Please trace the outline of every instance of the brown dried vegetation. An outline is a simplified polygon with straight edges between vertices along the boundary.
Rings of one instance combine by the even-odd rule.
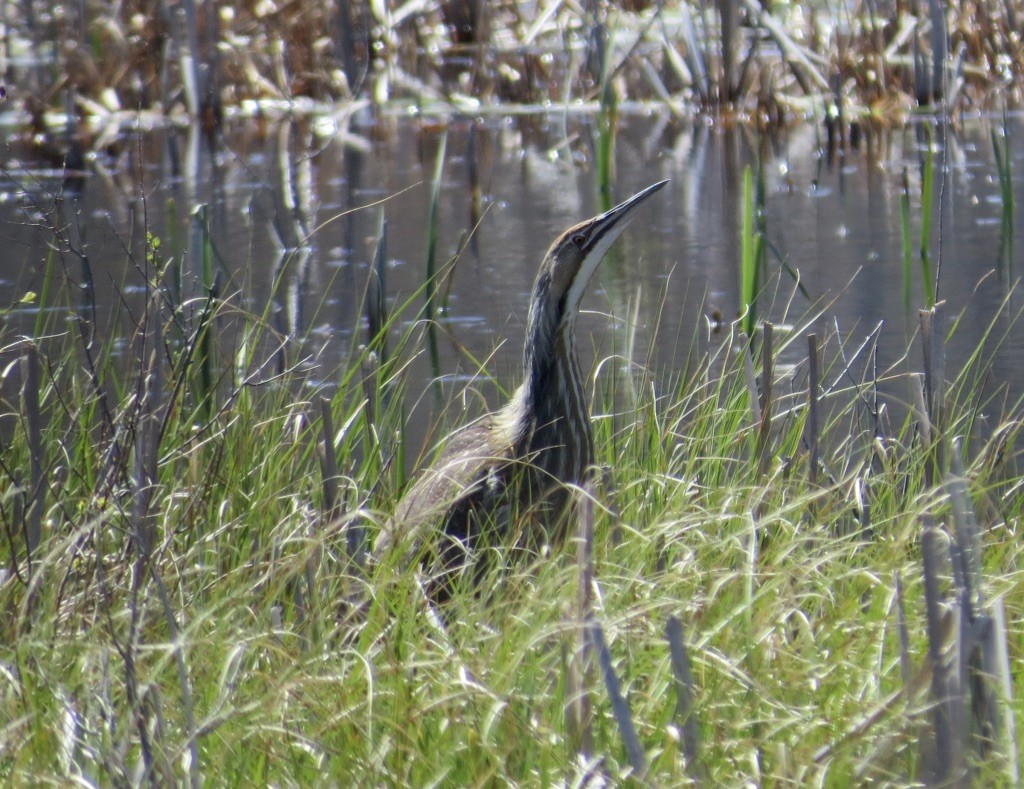
[[[557,4],[510,0],[427,0],[312,3],[307,0],[257,0],[171,4],[144,0],[111,5],[94,0],[80,4],[12,4],[0,61],[9,95],[38,132],[46,112],[74,107],[80,116],[143,110],[219,124],[223,108],[254,107],[245,103],[305,100],[330,103],[364,97],[379,105],[392,101],[444,108],[595,100],[604,81],[614,85],[624,99],[668,104],[676,112],[704,111],[770,125],[836,102],[875,119],[897,120],[914,105],[954,110],[1019,104],[1024,45],[1019,31],[1024,2],[970,2],[957,4],[864,0],[834,19],[801,4],[762,4],[755,0],[721,0],[712,5],[632,0],[602,0]]]

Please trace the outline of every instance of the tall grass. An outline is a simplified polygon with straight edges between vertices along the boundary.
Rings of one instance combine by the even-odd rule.
[[[635,779],[657,784],[850,783],[961,780],[1010,784],[1019,773],[1019,616],[1024,597],[1020,576],[1019,395],[982,390],[988,363],[981,351],[933,395],[943,400],[927,436],[898,400],[877,391],[903,391],[914,368],[905,361],[880,376],[856,373],[860,339],[817,334],[818,376],[807,381],[808,363],[777,365],[806,347],[807,324],[769,329],[760,407],[751,409],[747,347],[731,336],[705,343],[706,354],[689,369],[638,387],[634,410],[613,415],[599,398],[594,411],[598,462],[611,468],[607,485],[594,492],[579,564],[571,547],[493,572],[479,594],[457,594],[438,621],[420,594],[416,564],[394,556],[364,570],[351,560],[354,533],[371,537],[403,486],[402,370],[424,341],[416,323],[398,330],[420,304],[397,305],[383,322],[394,346],[386,359],[369,364],[376,341],[352,352],[326,412],[295,370],[267,379],[266,314],[250,314],[232,294],[221,294],[179,341],[166,278],[157,278],[138,325],[138,355],[123,365],[108,364],[116,338],[96,335],[98,388],[81,362],[83,335],[66,333],[55,316],[30,343],[0,334],[5,374],[25,395],[3,400],[0,422],[8,432],[0,473],[3,573],[0,585],[0,777],[12,785],[79,780],[106,783],[566,784]],[[210,345],[214,381],[229,377],[215,408],[205,411],[197,333],[231,316],[244,316],[245,354]],[[26,537],[32,478],[41,479],[40,539]],[[585,750],[565,718],[583,693],[588,701]],[[583,611],[594,672],[572,669]],[[886,400],[891,421],[864,418],[864,403]],[[70,303],[71,293],[49,291],[49,304]],[[99,397],[108,397],[110,426],[99,417]],[[815,392],[816,424],[810,429],[809,390]]]

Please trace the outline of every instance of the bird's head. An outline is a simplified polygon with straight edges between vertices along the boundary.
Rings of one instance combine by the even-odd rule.
[[[558,236],[545,255],[536,280],[530,307],[529,324],[536,330],[553,332],[561,324],[572,321],[578,311],[582,297],[596,269],[639,206],[668,182],[662,181],[648,187],[606,212],[572,226]]]

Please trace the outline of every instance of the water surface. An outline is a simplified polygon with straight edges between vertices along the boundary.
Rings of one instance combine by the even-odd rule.
[[[588,117],[556,115],[495,120],[392,118],[354,123],[348,136],[334,134],[330,121],[238,125],[214,144],[169,128],[130,136],[115,155],[100,155],[89,174],[72,185],[44,170],[12,134],[7,138],[0,206],[0,304],[12,304],[28,290],[41,291],[41,272],[59,231],[58,276],[78,287],[86,255],[94,282],[97,320],[103,331],[128,333],[141,306],[146,232],[161,238],[160,253],[182,260],[187,294],[202,295],[192,210],[206,204],[215,246],[223,266],[221,290],[258,313],[274,295],[274,321],[313,386],[330,386],[344,368],[353,345],[365,340],[362,306],[382,212],[388,223],[387,295],[392,309],[414,299],[424,280],[431,176],[442,137],[447,134],[438,247],[441,262],[458,253],[440,335],[440,369],[447,398],[471,380],[493,407],[518,380],[527,301],[542,252],[561,229],[602,210],[593,162],[593,124]],[[819,130],[805,125],[769,141],[739,128],[677,127],[657,114],[624,116],[615,147],[615,202],[662,178],[672,181],[636,217],[589,290],[579,328],[584,368],[613,353],[626,355],[664,382],[682,367],[687,352],[717,342],[709,326],[734,320],[738,313],[739,210],[743,168],[761,162],[766,182],[766,220],[769,240],[798,275],[806,295],[769,255],[773,300],[761,313],[787,325],[820,312],[809,326],[823,337],[839,333],[854,349],[879,326],[879,368],[919,369],[919,362],[901,363],[925,296],[915,266],[912,311],[904,310],[900,210],[904,173],[910,179],[914,238],[921,218],[918,200],[922,151],[932,141],[937,171],[931,254],[939,268],[939,298],[945,301],[943,331],[960,315],[959,325],[946,347],[949,373],[961,367],[994,319],[1005,338],[992,357],[992,379],[1019,395],[1024,363],[1021,326],[1011,320],[1021,299],[1014,288],[1021,257],[998,261],[1002,206],[990,135],[1002,119],[969,118],[951,129],[928,121],[887,133],[831,159],[821,151]],[[430,390],[436,372],[424,351],[412,363],[408,384],[417,434],[433,416],[433,398],[416,396]],[[1009,122],[1016,204],[1024,204],[1024,130],[1018,117]],[[3,318],[14,331],[30,331],[35,315],[17,309]],[[1012,222],[1020,239],[1021,219]]]

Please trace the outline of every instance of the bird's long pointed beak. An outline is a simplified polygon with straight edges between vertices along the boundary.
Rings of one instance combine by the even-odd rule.
[[[601,215],[595,218],[595,222],[602,225],[606,223],[609,227],[617,224],[627,218],[641,204],[667,184],[669,180],[662,180],[642,190]]]
[[[595,217],[587,223],[590,227],[589,236],[586,252],[588,256],[596,250],[599,258],[603,256],[609,246],[621,233],[635,210],[651,196],[665,186],[669,181],[664,180],[648,187],[629,198],[606,212]],[[592,271],[585,271],[588,280]]]
[[[634,211],[652,195],[669,183],[665,180],[650,186],[624,201],[603,214],[599,215],[577,227],[577,230],[585,230],[587,237],[586,245],[583,249],[583,259],[580,268],[576,273],[568,293],[568,304],[574,309],[578,306],[585,290],[594,272],[610,247],[622,232]]]

